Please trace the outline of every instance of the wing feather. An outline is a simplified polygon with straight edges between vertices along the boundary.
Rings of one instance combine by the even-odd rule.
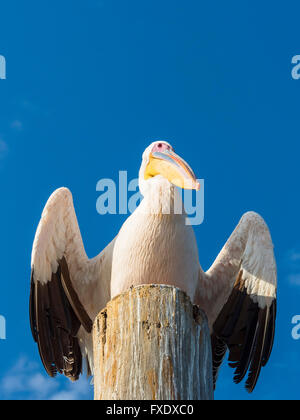
[[[39,282],[33,285],[32,295],[34,296],[34,303],[31,302],[32,307],[31,314],[31,322],[33,329],[33,336],[38,345],[40,356],[46,371],[53,378],[58,372],[64,374],[72,380],[77,380],[81,372],[82,364],[82,359],[78,341],[76,336],[81,325],[64,291],[61,280],[61,270],[59,265],[57,273],[53,273],[51,281],[45,284]]]
[[[60,262],[61,272],[61,279],[63,288],[75,314],[76,314],[77,318],[88,333],[91,333],[93,323],[80,301],[71,281],[69,272],[67,264],[65,257],[64,256]]]
[[[245,214],[229,239],[213,265],[200,280],[200,304],[207,312],[212,332],[213,373],[215,383],[218,375],[218,371],[228,349],[229,353],[228,360],[231,367],[235,369],[234,374],[234,383],[240,383],[248,373],[245,387],[250,393],[255,388],[261,369],[268,362],[272,349],[274,340],[276,312],[276,293],[277,283],[276,266],[270,233],[263,219],[255,213],[250,212]]]
[[[84,250],[73,205],[71,193],[67,189],[63,188],[56,191],[50,198],[44,210],[36,235],[33,247],[30,301],[30,321],[33,338],[37,343],[41,359],[47,373],[53,378],[58,372],[63,374],[72,380],[77,380],[82,370],[82,356],[78,336],[79,329],[82,325],[89,334],[92,329],[92,321],[81,301],[78,293],[84,286],[82,277],[88,276],[88,260]],[[71,263],[72,275],[68,268]]]

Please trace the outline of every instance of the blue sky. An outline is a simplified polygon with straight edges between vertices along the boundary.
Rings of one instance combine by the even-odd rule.
[[[128,177],[137,177],[143,150],[154,139],[167,139],[190,164],[199,178],[205,178],[205,221],[195,228],[202,267],[208,268],[245,211],[254,210],[263,215],[271,230],[277,259],[279,287],[277,329],[273,353],[253,394],[249,396],[243,388],[232,383],[232,371],[227,366],[222,369],[215,397],[219,399],[300,399],[300,342],[291,338],[291,318],[300,312],[299,166],[300,141],[299,126],[300,81],[291,78],[291,58],[300,52],[298,15],[300,11],[299,1],[281,3],[252,1],[210,2],[166,0],[114,0],[43,0],[11,0],[1,5],[0,24],[0,53],[7,59],[7,80],[0,80],[0,255],[1,261],[0,312],[7,320],[7,340],[0,340],[0,399],[45,398],[88,399],[92,397],[91,387],[85,379],[74,385],[62,378],[52,381],[45,376],[29,330],[28,305],[31,248],[36,227],[45,202],[54,189],[65,185],[72,190],[78,217],[88,255],[93,257],[115,236],[127,216],[123,215],[100,216],[96,211],[96,182],[102,178],[118,179],[118,170],[128,170]]]

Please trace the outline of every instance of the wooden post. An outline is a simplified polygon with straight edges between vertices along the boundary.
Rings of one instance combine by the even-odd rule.
[[[188,296],[178,288],[164,285],[144,285],[135,287],[116,297],[108,303],[106,308],[96,317],[93,332],[94,354],[94,390],[95,400],[209,400],[213,399],[212,370],[210,335],[205,314],[196,306],[192,304]]]

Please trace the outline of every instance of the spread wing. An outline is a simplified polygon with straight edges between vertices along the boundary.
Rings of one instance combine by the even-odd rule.
[[[86,335],[92,331],[92,323],[90,307],[91,303],[99,310],[104,306],[109,292],[104,281],[102,293],[97,294],[97,302],[91,302],[91,296],[99,279],[100,264],[104,257],[89,260],[86,255],[73,205],[72,195],[67,188],[61,188],[53,193],[45,207],[36,234],[33,246],[31,268],[32,266],[30,304],[30,319],[33,338],[37,342],[41,359],[48,374],[53,378],[59,371],[72,380],[77,380],[82,369],[82,344],[79,340],[79,330],[83,328]]]
[[[277,275],[272,240],[267,226],[261,217],[252,211],[244,215],[212,266],[205,275],[201,276],[200,287],[200,304],[207,313],[210,323],[212,335],[212,343],[214,384],[216,381],[219,369],[228,349],[230,366],[234,368],[234,381],[238,383],[248,374],[246,385],[247,391],[252,392],[256,384],[262,367],[266,365],[270,356],[273,344],[275,328]]]

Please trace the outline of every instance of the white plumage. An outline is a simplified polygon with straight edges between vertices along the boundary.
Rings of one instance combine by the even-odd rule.
[[[249,375],[246,387],[250,392],[254,388],[261,368],[269,357],[273,343],[276,308],[276,267],[270,233],[264,221],[258,214],[251,212],[244,215],[212,266],[206,273],[202,270],[199,261],[197,244],[192,226],[186,224],[186,214],[174,214],[174,196],[178,202],[180,198],[174,184],[179,186],[184,181],[190,182],[189,188],[198,188],[194,174],[185,162],[175,155],[170,145],[165,142],[154,142],[144,152],[139,176],[140,186],[144,199],[136,210],[125,222],[116,238],[95,258],[89,260],[85,252],[73,205],[72,196],[68,189],[62,188],[54,192],[46,204],[34,241],[32,255],[31,324],[34,338],[38,343],[42,360],[48,373],[53,377],[58,371],[75,380],[81,372],[81,355],[86,356],[92,371],[92,342],[88,317],[92,321],[111,298],[134,285],[153,283],[174,285],[185,291],[194,303],[198,304],[207,314],[211,331],[214,362],[214,379],[228,347],[235,369],[235,381],[239,382],[248,371]],[[174,179],[174,169],[179,178]]]

